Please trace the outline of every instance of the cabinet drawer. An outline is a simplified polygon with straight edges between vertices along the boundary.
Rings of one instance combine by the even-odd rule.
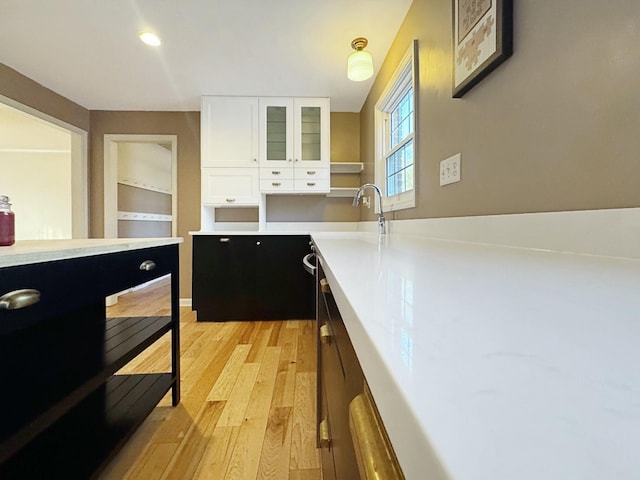
[[[297,193],[326,193],[330,191],[330,183],[329,179],[306,179],[302,180],[296,179],[294,182],[294,188]]]
[[[294,179],[260,179],[260,188],[261,192],[268,192],[272,193],[285,192],[289,193],[293,191],[294,185]]]
[[[0,296],[23,289],[36,290],[39,294],[39,301],[19,309],[0,310],[0,336],[28,328],[45,320],[70,313],[96,303],[103,305],[105,297],[172,272],[171,266],[177,256],[177,247],[168,246],[159,248],[138,250],[5,268],[0,279]],[[142,262],[153,262],[154,267],[147,263],[149,269],[141,269]]]
[[[260,180],[272,180],[276,181],[284,179],[294,179],[294,173],[293,168],[280,168],[276,167],[272,168],[266,167],[260,167]]]
[[[296,167],[294,177],[297,180],[328,180],[330,177],[330,173],[329,169],[325,168],[312,168]]]
[[[257,205],[259,201],[258,178],[258,168],[203,168],[201,173],[202,179],[202,203],[210,205],[224,205],[228,206],[241,205]]]

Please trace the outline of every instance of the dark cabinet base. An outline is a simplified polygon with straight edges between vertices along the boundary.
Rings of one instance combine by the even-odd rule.
[[[308,235],[234,235],[230,236],[208,235],[193,236],[193,259],[192,304],[197,313],[197,321],[266,320],[310,319],[315,318],[314,278],[302,268],[302,259],[310,250]]]
[[[5,390],[0,397],[0,479],[32,479],[37,478],[84,479],[96,476],[163,397],[171,390],[173,406],[180,400],[178,276],[178,246],[172,245],[4,268],[0,277],[0,293],[33,286],[40,292],[40,302],[20,309],[0,311],[0,380]],[[160,277],[171,274],[171,316],[106,318],[105,296]],[[118,371],[148,347],[170,331],[171,335],[171,372],[158,374],[116,375]],[[146,262],[153,262],[156,268],[144,269],[139,267]]]
[[[114,452],[122,446],[173,385],[172,374],[146,374],[144,375],[119,375],[111,377],[107,382],[45,432],[9,460],[0,466],[0,479],[32,479],[37,478],[78,479],[95,477],[111,459]]]

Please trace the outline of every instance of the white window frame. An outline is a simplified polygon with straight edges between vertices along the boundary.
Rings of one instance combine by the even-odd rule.
[[[417,40],[413,40],[411,45],[403,57],[376,104],[374,114],[375,142],[375,183],[381,187],[383,195],[383,211],[393,211],[415,207],[415,195],[417,186],[418,172],[417,164],[418,152],[417,138],[418,124],[417,106],[418,82],[417,59],[418,49]],[[387,196],[387,182],[385,154],[388,150],[387,146],[389,142],[389,113],[402,98],[410,82],[413,93],[413,133],[411,137],[413,141],[414,171],[414,182],[413,189],[391,197]]]

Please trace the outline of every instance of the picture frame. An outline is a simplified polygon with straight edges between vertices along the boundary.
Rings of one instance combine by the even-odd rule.
[[[453,14],[452,36],[453,40],[453,98],[460,98],[464,95],[510,56],[513,50],[513,0],[452,0]]]

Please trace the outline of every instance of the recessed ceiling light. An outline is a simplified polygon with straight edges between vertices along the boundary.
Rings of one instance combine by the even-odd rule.
[[[139,34],[139,36],[140,40],[146,44],[152,46],[160,46],[162,42],[161,41],[159,37],[155,34],[151,32],[143,32]]]

